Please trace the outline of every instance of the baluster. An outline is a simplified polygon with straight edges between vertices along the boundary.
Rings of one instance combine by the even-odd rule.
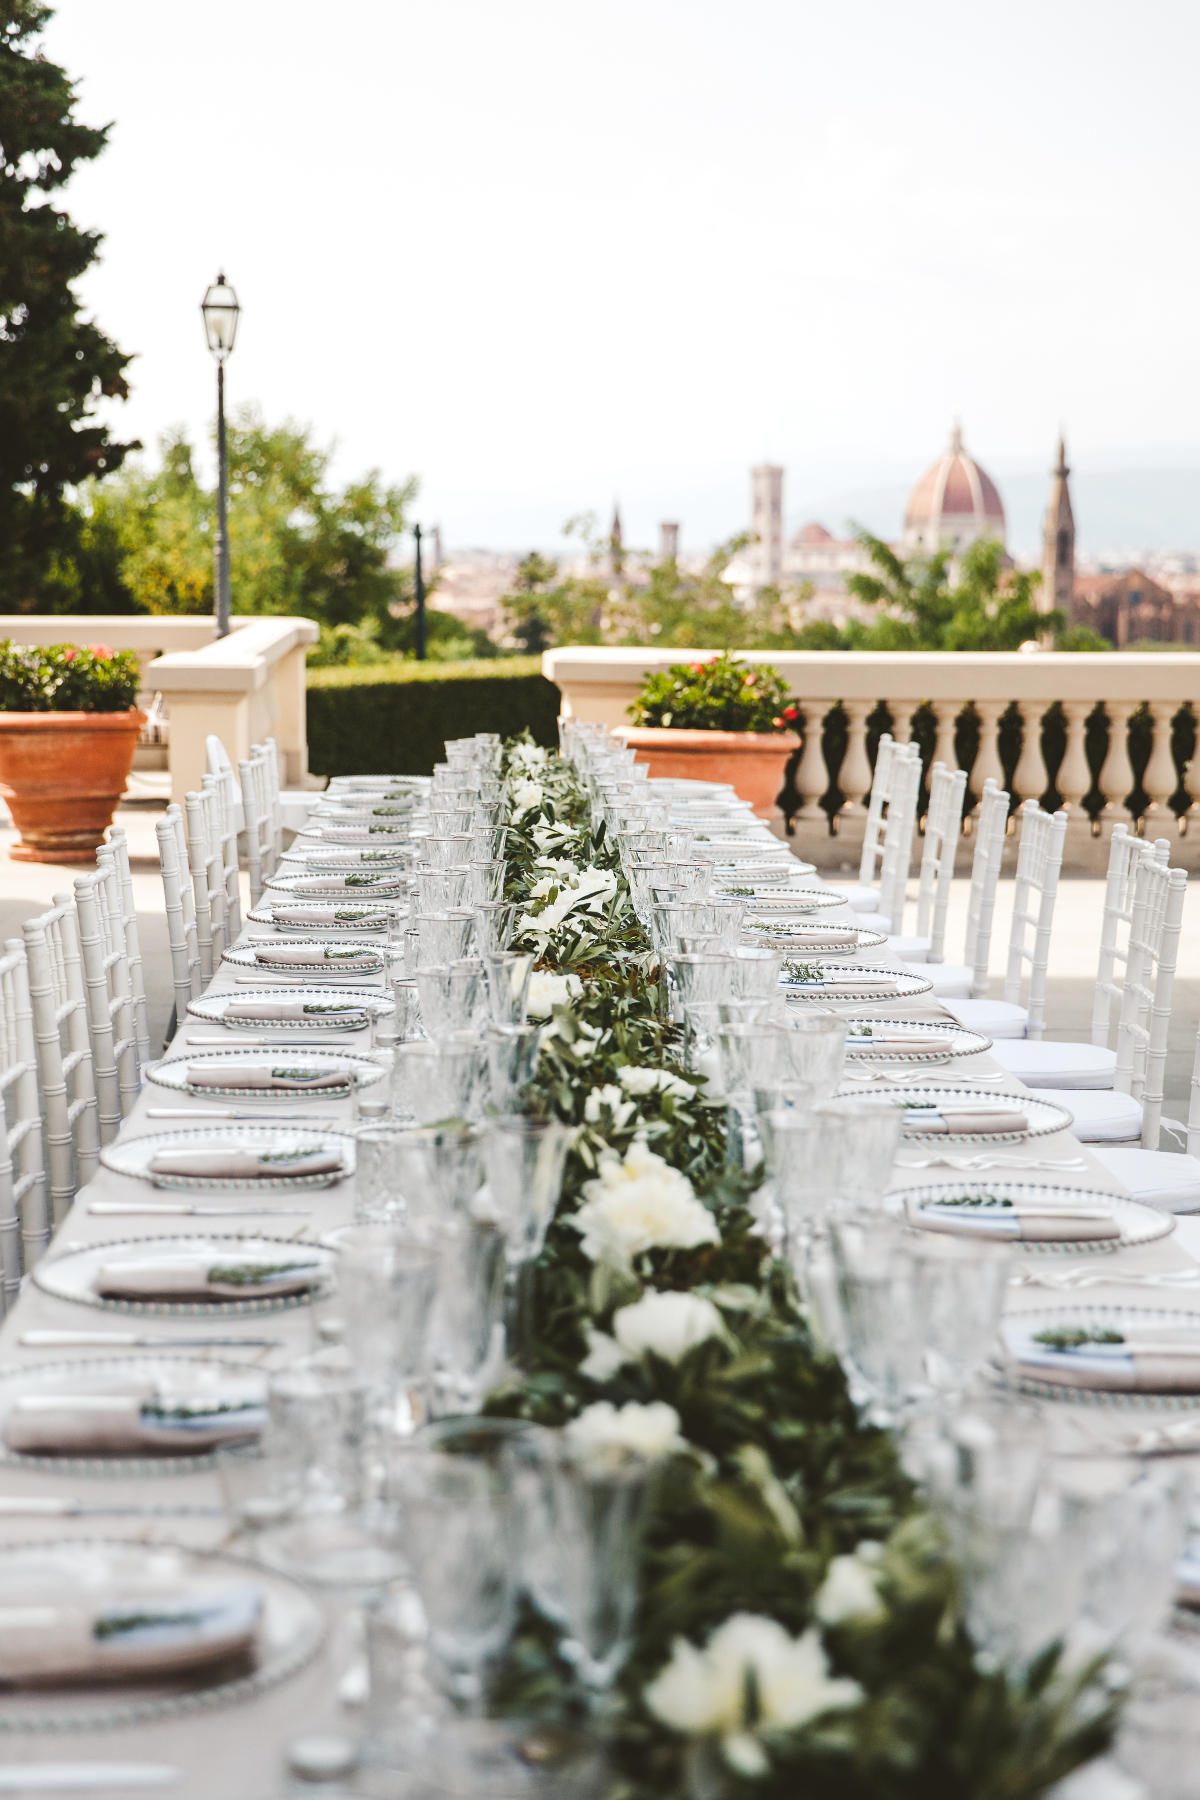
[[[847,718],[847,747],[838,778],[838,784],[846,798],[840,812],[842,817],[857,817],[865,814],[864,799],[871,789],[872,772],[866,748],[866,732],[867,720],[877,703],[871,701],[842,701]]]
[[[889,712],[892,718],[891,734],[895,743],[908,744],[912,738],[912,706],[910,702],[897,701],[894,706],[889,703]]]
[[[980,727],[979,747],[970,772],[970,787],[977,798],[982,795],[986,781],[992,778],[1000,789],[1004,787],[1004,772],[998,749],[999,722],[1007,707],[1007,703],[976,700],[974,704]]]
[[[1189,834],[1200,833],[1200,719],[1198,719],[1196,748],[1188,763],[1184,775],[1184,785],[1192,804],[1181,822],[1186,828]],[[1192,711],[1196,714],[1196,708],[1193,704]]]
[[[1018,706],[1024,729],[1021,754],[1013,778],[1013,786],[1020,800],[1032,799],[1040,802],[1050,781],[1041,748],[1041,720],[1045,705],[1038,701],[1029,702],[1021,701]]]
[[[803,821],[828,824],[827,816],[819,804],[830,783],[822,748],[823,721],[826,702],[814,701],[802,703],[804,722],[802,753],[792,783],[803,804],[794,818]]]
[[[1133,818],[1125,803],[1135,783],[1127,749],[1127,731],[1129,719],[1136,708],[1136,703],[1109,700],[1105,702],[1109,725],[1109,743],[1107,755],[1099,776],[1099,786],[1106,799],[1102,817],[1104,824],[1129,823]]]
[[[1066,722],[1066,748],[1056,779],[1056,786],[1062,798],[1062,806],[1071,821],[1086,820],[1088,815],[1082,803],[1091,786],[1091,772],[1088,764],[1085,745],[1087,720],[1095,702],[1063,700],[1062,706]]]
[[[949,773],[959,768],[956,746],[956,721],[961,708],[961,702],[935,701],[931,703],[937,727],[937,735],[932,759],[933,763],[942,762]]]
[[[1174,815],[1169,803],[1178,783],[1178,776],[1171,750],[1172,720],[1179,706],[1177,701],[1151,701],[1149,707],[1153,728],[1151,754],[1141,783],[1149,798],[1143,824],[1144,834],[1150,839],[1174,826]]]

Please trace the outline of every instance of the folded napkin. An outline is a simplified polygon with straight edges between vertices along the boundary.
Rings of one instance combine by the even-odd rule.
[[[276,902],[272,904],[272,915],[276,923],[290,925],[311,925],[352,924],[364,930],[374,931],[388,928],[388,914],[370,906],[336,908],[296,905]]]
[[[284,944],[255,947],[255,959],[257,963],[269,965],[305,965],[320,966],[364,963],[371,967],[379,966],[379,951],[373,948],[349,946],[345,948],[325,946],[291,945]]]
[[[321,837],[328,841],[356,844],[375,837],[383,839],[405,839],[408,835],[407,826],[387,826],[375,823],[334,822],[325,819],[320,825]]]
[[[904,1130],[935,1134],[995,1134],[1025,1132],[1028,1128],[1028,1117],[1017,1109],[949,1107],[931,1108],[905,1106]]]
[[[252,1262],[231,1252],[228,1256],[186,1254],[136,1261],[117,1261],[100,1267],[94,1280],[97,1293],[105,1297],[171,1301],[198,1300],[240,1300],[284,1296],[308,1291],[320,1279],[321,1269],[317,1263],[300,1261]]]
[[[230,1147],[208,1151],[189,1149],[156,1153],[150,1160],[149,1169],[152,1176],[221,1180],[246,1180],[279,1179],[341,1172],[345,1164],[340,1150],[257,1152]]]
[[[1174,1328],[1166,1321],[1146,1321],[1140,1330],[1127,1325],[1110,1331],[1065,1330],[1031,1335],[1022,1332],[1015,1347],[1020,1368],[1029,1377],[1057,1385],[1096,1390],[1171,1393],[1200,1393],[1200,1338],[1194,1329]]]
[[[226,1378],[223,1388],[210,1385],[202,1392],[174,1391],[152,1380],[115,1386],[111,1392],[74,1394],[60,1392],[22,1396],[13,1403],[3,1427],[4,1444],[15,1453],[103,1456],[125,1456],[153,1452],[193,1456],[219,1444],[257,1437],[266,1424],[265,1382],[261,1377],[239,1382]]]
[[[851,1032],[847,1039],[847,1053],[854,1055],[876,1052],[890,1053],[900,1049],[919,1049],[925,1051],[946,1051],[953,1048],[954,1041],[951,1037],[938,1034],[894,1031],[875,1029],[870,1034]]]
[[[249,1651],[254,1641],[262,1609],[261,1589],[251,1583],[220,1589],[209,1585],[178,1583],[170,1590],[94,1597],[76,1583],[74,1591],[48,1592],[40,1600],[36,1591],[0,1596],[0,1681],[18,1686],[53,1685],[66,1681],[135,1679],[179,1672]]]
[[[1085,1242],[1118,1239],[1122,1229],[1110,1211],[1100,1208],[1072,1207],[1064,1203],[1025,1201],[986,1204],[967,1201],[955,1204],[909,1199],[906,1206],[910,1222],[922,1228],[953,1233],[962,1233],[1032,1242]]]
[[[189,1089],[238,1089],[250,1091],[294,1091],[349,1090],[353,1084],[353,1076],[349,1070],[319,1069],[307,1070],[301,1067],[241,1066],[226,1066],[196,1063],[188,1065],[186,1080]]]
[[[301,877],[294,882],[292,891],[298,894],[328,894],[332,896],[353,898],[364,895],[371,896],[381,893],[399,894],[399,880],[397,875],[377,872],[349,875],[344,878],[332,872],[326,876]]]
[[[368,1021],[368,1012],[362,1005],[340,1004],[335,1002],[267,1001],[238,1000],[235,996],[225,1007],[222,1020],[248,1023],[295,1022],[328,1018],[330,1026],[362,1028]]]
[[[756,935],[769,936],[792,947],[806,949],[816,953],[838,949],[854,949],[858,947],[858,933],[855,929],[830,928],[819,932],[808,930],[798,930],[785,919],[773,920],[754,918],[745,923],[743,929]]]
[[[786,985],[806,988],[869,987],[881,990],[894,989],[897,985],[897,977],[893,975],[845,971],[823,970],[819,978],[797,978],[789,976],[785,970],[783,978]]]
[[[309,849],[297,858],[295,852],[289,853],[287,860],[300,860],[309,871],[328,867],[337,868],[349,864],[370,870],[376,868],[392,869],[403,865],[407,851],[401,846],[385,848],[362,848],[350,844],[334,849]]]

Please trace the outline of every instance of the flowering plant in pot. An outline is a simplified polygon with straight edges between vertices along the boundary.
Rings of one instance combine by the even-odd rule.
[[[745,664],[725,651],[714,657],[648,675],[629,714],[635,722],[627,741],[649,762],[651,775],[731,782],[740,798],[749,801],[760,816],[771,817],[787,757],[800,745],[794,727],[800,711],[783,678],[772,667]]]
[[[115,652],[105,645],[29,647],[0,641],[0,792],[22,836],[8,854],[17,860],[89,864],[125,788],[138,737],[147,717],[135,705],[140,682],[138,660],[134,652]]]

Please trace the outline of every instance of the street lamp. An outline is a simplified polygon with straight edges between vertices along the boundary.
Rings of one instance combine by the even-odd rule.
[[[219,638],[229,634],[230,627],[230,581],[227,518],[227,460],[224,403],[224,364],[234,347],[240,310],[235,291],[228,285],[222,271],[206,292],[201,309],[209,348],[218,365],[218,512],[214,557],[215,567],[216,633]]]
[[[416,609],[415,624],[416,632],[415,653],[418,660],[427,660],[426,627],[426,597],[422,559],[422,530],[418,523],[413,528],[415,543],[415,587]]]

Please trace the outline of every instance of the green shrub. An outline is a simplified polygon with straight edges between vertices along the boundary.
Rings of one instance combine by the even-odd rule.
[[[554,747],[560,698],[558,689],[541,675],[539,657],[462,662],[408,663],[308,670],[307,683],[309,762],[314,773],[328,776],[371,773],[430,774],[435,762],[443,758],[445,740],[487,730],[508,738],[528,729],[537,743]]]
[[[717,657],[706,661],[674,665],[668,671],[647,675],[636,703],[627,710],[637,726],[760,732],[790,729],[799,714],[785,681],[774,669],[760,664],[750,668],[724,651]]]
[[[102,643],[85,647],[66,644],[43,647],[14,645],[11,640],[0,641],[0,712],[124,712],[134,706],[140,686],[139,664],[135,652],[114,652]]]

